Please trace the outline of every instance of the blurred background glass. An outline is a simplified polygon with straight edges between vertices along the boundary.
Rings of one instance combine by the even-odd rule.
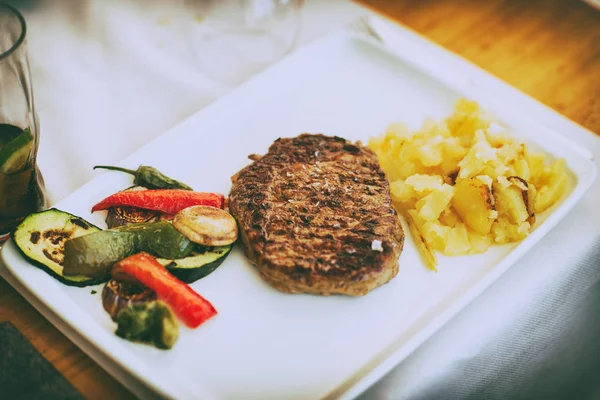
[[[596,8],[600,9],[600,0],[584,0],[584,1],[592,6],[596,7]]]
[[[32,86],[26,47],[26,25],[23,16],[10,6],[0,4],[0,244],[6,239],[8,233],[28,214],[40,210],[46,206],[44,183],[36,162],[39,139],[39,125],[34,103]]]
[[[302,0],[185,0],[185,7],[191,19],[187,31],[190,49],[202,73],[210,77],[230,86],[240,83],[279,59],[293,49],[300,31]]]

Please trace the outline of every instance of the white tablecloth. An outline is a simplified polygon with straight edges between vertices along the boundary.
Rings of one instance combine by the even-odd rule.
[[[57,0],[17,2],[17,6],[25,13],[29,26],[29,50],[41,129],[39,160],[52,202],[58,201],[92,177],[94,165],[114,163],[230,89],[201,76],[185,47],[178,21],[182,16],[180,1],[123,1]],[[600,183],[596,183],[582,202],[545,240],[454,320],[385,378],[365,393],[363,398],[411,399],[600,398],[600,346],[595,338],[600,337],[600,242],[599,215]],[[303,12],[304,22],[300,44],[342,27],[362,13],[363,9],[343,0],[308,0]],[[593,151],[600,160],[600,139],[577,131],[572,137]]]
[[[202,75],[189,50],[190,44],[182,22],[191,17],[182,0],[70,0],[12,1],[25,15],[28,26],[28,47],[34,85],[35,102],[39,116],[41,129],[39,161],[52,203],[57,202],[94,176],[93,165],[115,163],[177,123],[231,89]],[[359,16],[365,10],[345,0],[307,0],[302,11],[302,26],[298,46],[342,27]]]

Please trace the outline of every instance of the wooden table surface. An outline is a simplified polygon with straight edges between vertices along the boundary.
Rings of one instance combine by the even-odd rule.
[[[381,13],[394,19],[439,44],[457,53],[594,132],[600,135],[600,12],[577,0],[482,0],[363,0],[362,3]],[[133,396],[60,333],[4,281],[0,278],[0,321],[11,321],[53,365],[86,397],[92,399],[127,399]]]

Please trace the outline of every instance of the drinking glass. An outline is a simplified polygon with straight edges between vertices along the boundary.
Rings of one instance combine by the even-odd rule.
[[[10,6],[0,3],[0,243],[4,242],[10,233],[26,215],[46,208],[45,184],[36,162],[39,139],[39,125],[34,103],[31,78],[26,48],[26,25],[23,16],[16,10]]]
[[[229,86],[236,85],[278,60],[293,48],[299,35],[301,18],[300,11],[304,0],[185,0],[186,10],[191,18],[188,33],[189,45],[201,71],[207,76]]]

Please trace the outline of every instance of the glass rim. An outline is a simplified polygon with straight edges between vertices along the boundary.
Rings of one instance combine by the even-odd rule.
[[[25,20],[22,14],[18,10],[11,6],[5,3],[0,3],[0,8],[6,9],[12,13],[18,20],[21,26],[21,32],[18,38],[12,45],[10,48],[0,54],[0,61],[5,59],[17,50],[25,40],[27,28]]]

